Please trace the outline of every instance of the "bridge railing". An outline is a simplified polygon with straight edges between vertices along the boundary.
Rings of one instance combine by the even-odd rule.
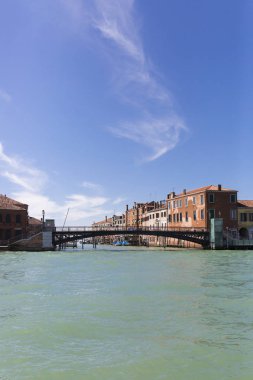
[[[142,231],[178,231],[183,232],[185,231],[190,232],[188,231],[197,232],[206,232],[208,228],[200,227],[180,227],[158,226],[141,226],[137,227],[129,226],[102,226],[98,227],[90,226],[73,226],[69,227],[55,227],[54,232],[64,233],[64,232],[68,233],[68,234],[72,232],[75,233],[82,232],[105,231],[113,231],[118,232],[127,231],[129,232],[134,231],[132,232],[140,231],[140,235]]]

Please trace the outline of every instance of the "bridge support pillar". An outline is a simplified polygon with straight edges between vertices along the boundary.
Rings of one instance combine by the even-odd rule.
[[[211,249],[222,249],[224,248],[223,237],[223,219],[221,218],[215,218],[211,219],[210,237],[210,241]]]
[[[53,240],[52,231],[43,231],[42,234],[42,246],[43,250],[52,250],[53,248]]]

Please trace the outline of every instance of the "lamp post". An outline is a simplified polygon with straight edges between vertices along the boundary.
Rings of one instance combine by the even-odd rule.
[[[45,212],[46,211],[42,210],[42,227],[44,231],[45,217]]]

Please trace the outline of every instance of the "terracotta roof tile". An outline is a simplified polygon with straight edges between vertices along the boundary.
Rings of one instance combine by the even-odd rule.
[[[237,192],[237,190],[235,190],[227,188],[221,187],[221,190],[219,190],[217,185],[208,185],[210,186],[206,186],[199,188],[187,191],[186,192],[187,196],[188,195],[196,193],[199,193],[205,191],[227,191],[232,191]],[[179,194],[174,195],[177,197],[185,195],[183,192]]]
[[[112,223],[113,219],[112,221],[112,218],[107,218],[107,221],[106,219],[104,220],[93,223],[93,225],[97,225],[106,224]]]
[[[253,200],[238,200],[238,204],[237,202],[238,207],[253,207]]]
[[[28,205],[19,202],[10,198],[5,195],[0,194],[0,208],[2,209],[6,209],[23,210],[27,210]]]
[[[29,224],[30,225],[42,225],[42,221],[33,217],[29,217],[29,222],[28,220]]]

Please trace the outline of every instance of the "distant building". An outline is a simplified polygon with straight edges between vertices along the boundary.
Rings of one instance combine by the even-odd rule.
[[[0,195],[0,242],[7,241],[15,237],[27,234],[28,230],[28,205],[19,202],[10,198],[5,195]]]
[[[94,222],[92,225],[92,229],[98,230],[103,229],[108,229],[112,227],[113,227],[113,218],[108,218],[106,215],[105,219],[101,220],[102,221]],[[110,244],[113,240],[112,236],[108,235],[110,236],[105,236],[97,238],[97,242],[98,241],[103,244]]]
[[[123,215],[113,215],[112,219],[112,223],[113,227],[115,227],[119,229],[124,228],[125,228],[125,214],[121,214]]]
[[[224,188],[220,185],[217,186],[211,185],[208,186],[189,191],[184,190],[182,193],[177,195],[173,192],[167,195],[168,215],[168,227],[202,228],[209,229],[210,227],[210,220],[213,218],[223,218],[224,228],[237,229],[238,225],[237,216],[237,191],[235,190]]]
[[[253,200],[239,200],[237,204],[238,216],[238,226],[239,234],[240,238],[245,239],[253,239]]]
[[[129,209],[127,204],[127,207],[126,205],[125,218],[125,223],[127,228],[131,227],[138,228],[142,225],[141,212],[142,214],[142,208],[144,204],[145,203],[139,203],[135,202],[133,207]]]
[[[93,223],[92,226],[93,229],[99,229],[111,227],[113,226],[113,218],[109,218],[106,216],[104,220],[96,222]]]
[[[148,229],[152,230],[159,229],[176,230],[180,229],[193,230],[197,229],[210,231],[211,219],[216,218],[221,218],[223,222],[224,231],[229,232],[232,237],[238,236],[238,226],[241,238],[253,238],[253,201],[237,201],[237,190],[222,187],[221,185],[210,185],[192,190],[185,190],[181,193],[177,194],[174,192],[169,193],[165,201],[139,202],[135,202],[132,208],[126,207],[125,213],[121,216],[115,216],[93,224],[93,228],[110,227],[125,227],[128,231],[132,229]],[[157,237],[150,235],[136,235],[128,235],[128,239],[134,244],[164,245],[172,245],[189,247],[196,246],[196,244],[174,238]]]
[[[167,229],[167,206],[166,201],[154,202],[155,201],[148,203],[143,207],[142,220],[142,227],[148,229]],[[149,245],[166,245],[166,238],[162,237],[150,236],[143,236],[142,238],[144,242]]]

